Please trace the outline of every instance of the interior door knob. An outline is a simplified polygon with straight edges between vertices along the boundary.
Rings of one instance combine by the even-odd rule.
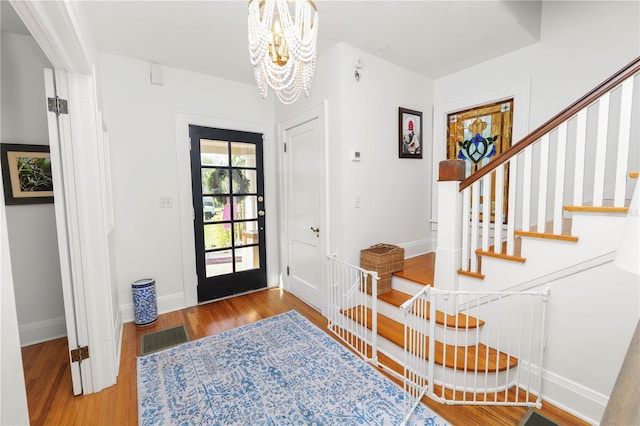
[[[310,227],[311,230],[316,233],[319,233],[320,229],[319,231],[319,228]]]

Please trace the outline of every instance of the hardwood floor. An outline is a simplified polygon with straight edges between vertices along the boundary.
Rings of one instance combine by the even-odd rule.
[[[433,281],[435,266],[435,253],[431,252],[426,254],[417,256],[412,258],[405,259],[404,264],[404,268],[402,271],[396,272],[392,275],[425,285],[429,284],[433,285]]]
[[[300,313],[320,328],[326,330],[327,320],[312,308],[294,296],[279,289],[270,289],[161,315],[155,325],[139,329],[132,323],[125,323],[120,368],[117,384],[98,393],[74,397],[72,393],[65,338],[26,347],[22,350],[31,425],[136,425],[137,421],[136,360],[140,350],[140,338],[144,334],[184,323],[192,340],[227,330],[293,309]],[[442,405],[425,398],[426,405],[455,425],[517,425],[528,411],[523,407],[459,406]],[[562,425],[587,425],[578,419],[544,402],[542,411],[544,415]]]

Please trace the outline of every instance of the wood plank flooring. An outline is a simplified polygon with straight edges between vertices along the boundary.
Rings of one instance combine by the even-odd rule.
[[[98,393],[74,397],[72,391],[65,338],[22,348],[31,425],[136,425],[137,420],[136,357],[139,353],[141,335],[184,323],[192,340],[227,330],[293,309],[297,311],[323,330],[327,328],[327,320],[312,308],[294,296],[279,289],[271,289],[161,315],[156,324],[145,328],[138,328],[132,323],[125,323],[119,376],[117,384]],[[517,425],[526,413],[527,409],[522,407],[464,406],[441,405],[425,398],[426,405],[455,425]],[[585,425],[587,424],[549,404],[544,403],[542,414],[563,425]]]

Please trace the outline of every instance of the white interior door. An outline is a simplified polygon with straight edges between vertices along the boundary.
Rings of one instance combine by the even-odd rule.
[[[63,163],[67,164],[72,163],[73,153],[69,147],[70,133],[69,115],[65,114],[58,114],[52,111],[48,111],[48,124],[54,191],[54,203],[62,280],[67,334],[69,349],[73,391],[74,395],[91,392],[90,374],[82,374],[81,368],[90,371],[89,360],[72,361],[71,352],[83,347],[88,347],[88,339],[86,327],[78,327],[78,324],[87,324],[78,317],[84,314],[84,310],[76,308],[82,306],[79,302],[81,296],[81,289],[74,287],[74,272],[79,275],[79,271],[73,271],[80,266],[72,261],[72,245],[77,236],[75,230],[74,210],[69,208],[69,199],[75,196],[71,168],[66,168],[67,174],[63,174]],[[55,70],[45,69],[45,100],[59,98],[68,99],[68,90],[66,82],[66,72]]]
[[[323,115],[313,114],[311,118],[303,116],[288,121],[284,127],[284,139],[286,146],[284,157],[284,165],[286,204],[287,256],[286,275],[290,291],[321,311],[325,311],[326,286],[324,285],[325,245],[325,220]]]

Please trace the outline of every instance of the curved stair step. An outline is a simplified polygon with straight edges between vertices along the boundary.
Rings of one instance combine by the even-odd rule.
[[[436,324],[450,328],[476,329],[476,327],[484,325],[484,321],[461,313],[455,315],[445,314],[444,312],[437,310],[436,313]],[[378,299],[398,308],[405,302],[411,298],[412,296],[406,293],[394,289],[384,294],[378,295]],[[427,302],[427,312],[423,316],[425,319],[430,320],[430,304]],[[416,313],[414,308],[413,313]]]
[[[445,345],[441,342],[435,341],[435,364],[462,371],[474,372],[474,371],[491,373],[515,367],[519,359],[481,344],[468,347]],[[377,315],[378,334],[401,348],[404,348],[404,325],[381,314]],[[371,330],[372,318],[372,310],[359,305],[342,311],[345,316]],[[424,336],[426,360],[428,359],[429,337]]]
[[[519,389],[515,386],[511,386],[506,391],[494,392],[475,392],[457,390],[434,383],[434,391],[435,395],[441,397],[443,396],[448,400],[471,402],[487,402],[491,403],[498,402],[535,402],[537,399],[537,395],[527,392],[521,388]],[[378,351],[378,360],[385,368],[378,367],[381,371],[390,370],[394,372],[398,376],[390,375],[388,377],[400,386],[404,385],[401,379],[405,374],[404,367],[394,359],[385,354],[384,352]],[[361,346],[361,340],[347,332],[347,340],[354,342],[358,342],[356,346]],[[371,347],[368,343],[364,343],[367,357],[372,358],[372,353]],[[515,392],[518,391],[517,397]]]

